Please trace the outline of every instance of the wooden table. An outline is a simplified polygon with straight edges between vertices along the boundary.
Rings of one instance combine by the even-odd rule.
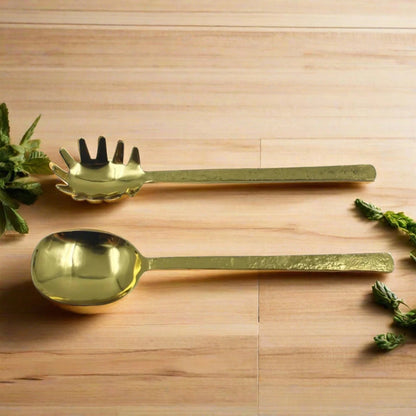
[[[295,416],[416,414],[416,347],[411,343],[386,355],[372,348],[372,336],[390,330],[391,316],[370,301],[371,284],[379,277],[412,305],[416,305],[416,269],[407,256],[411,248],[405,238],[358,215],[352,204],[356,197],[416,216],[416,2],[409,0],[348,1],[306,0],[210,1],[97,1],[3,0],[0,4],[0,99],[9,105],[13,138],[17,139],[40,112],[43,116],[35,134],[52,160],[60,162],[58,148],[63,145],[76,154],[76,139],[84,136],[94,149],[98,135],[106,135],[112,151],[118,138],[125,139],[127,148],[139,145],[144,169],[259,167],[373,163],[379,172],[375,183],[363,186],[145,186],[138,196],[110,206],[78,203],[55,191],[55,178],[43,178],[45,193],[35,205],[20,210],[31,226],[28,236],[10,234],[0,239],[0,416],[262,415]],[[396,271],[389,276],[215,272],[152,272],[144,275],[135,291],[112,313],[83,317],[66,313],[45,302],[30,284],[30,257],[35,244],[48,233],[73,227],[102,228],[131,240],[146,255],[266,255],[304,253],[390,251],[396,260]]]

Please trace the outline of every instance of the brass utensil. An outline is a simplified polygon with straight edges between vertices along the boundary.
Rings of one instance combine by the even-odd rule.
[[[123,164],[124,146],[123,141],[118,141],[112,161],[108,161],[105,137],[99,137],[96,159],[91,158],[84,138],[79,140],[80,163],[76,161],[65,149],[61,148],[60,153],[69,169],[67,172],[54,163],[50,165],[54,173],[66,184],[58,184],[57,188],[62,192],[69,195],[76,200],[86,200],[93,203],[114,201],[125,195],[134,196],[140,189],[143,184],[161,182],[182,183],[324,183],[370,182],[375,180],[376,174],[375,168],[371,165],[357,165],[275,168],[216,169],[162,171],[153,171],[145,172],[141,167],[138,147],[133,147],[130,159],[126,165]]]
[[[90,230],[70,230],[51,234],[42,239],[35,249],[32,258],[32,279],[35,286],[41,294],[63,308],[80,313],[100,313],[104,307],[122,298],[133,289],[144,272],[153,270],[182,269],[266,270],[314,272],[375,272],[388,273],[393,271],[394,265],[391,255],[387,253],[338,254],[313,255],[220,257],[170,257],[148,258],[139,253],[133,245],[121,237],[107,232]]]

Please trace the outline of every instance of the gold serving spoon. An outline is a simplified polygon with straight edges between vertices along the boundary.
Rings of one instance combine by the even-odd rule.
[[[66,184],[58,184],[57,188],[62,192],[69,195],[76,200],[86,200],[93,203],[114,201],[125,195],[134,196],[140,189],[143,184],[160,182],[169,183],[321,183],[335,183],[368,182],[374,181],[376,176],[375,168],[371,165],[356,165],[274,168],[212,169],[194,170],[158,171],[145,172],[141,167],[138,147],[133,147],[130,159],[127,164],[123,164],[124,146],[123,141],[118,141],[112,161],[108,161],[105,137],[99,137],[97,155],[95,159],[91,158],[84,138],[79,140],[80,163],[76,161],[65,149],[61,148],[60,153],[69,169],[67,172],[54,163],[50,164],[52,170]]]
[[[61,307],[79,313],[100,313],[105,307],[122,298],[133,289],[144,272],[154,270],[193,269],[252,270],[265,270],[311,272],[375,272],[388,273],[393,271],[394,263],[390,254],[384,253],[304,255],[220,257],[170,257],[148,258],[139,253],[133,245],[119,236],[102,231],[84,230],[74,230],[54,233],[47,236],[40,241],[33,253],[31,270],[33,283],[39,292],[45,297]]]

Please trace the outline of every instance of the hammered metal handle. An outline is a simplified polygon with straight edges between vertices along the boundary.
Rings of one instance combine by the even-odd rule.
[[[375,272],[388,273],[393,271],[394,267],[394,262],[392,256],[388,253],[362,253],[360,254],[335,254],[313,255],[257,256],[245,256],[227,257],[223,256],[211,257],[165,257],[148,259],[149,263],[149,270],[178,269],[216,269],[239,270],[265,270],[288,271],[300,271],[311,272],[315,271],[328,272],[341,272],[345,271],[368,272]]]
[[[332,182],[371,182],[375,180],[376,171],[373,165],[344,165],[342,166],[293,167],[285,168],[233,169],[182,170],[174,171],[154,171],[145,173],[145,183],[165,182],[184,183],[303,183]]]

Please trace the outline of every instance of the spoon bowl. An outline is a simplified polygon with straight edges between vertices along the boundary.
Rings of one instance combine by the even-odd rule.
[[[390,253],[328,254],[315,255],[261,256],[163,257],[149,258],[144,256],[128,241],[116,235],[107,232],[95,230],[70,230],[50,234],[39,242],[33,253],[31,270],[33,283],[39,292],[50,301],[65,309],[80,313],[94,313],[101,312],[109,306],[123,298],[135,287],[140,277],[144,272],[152,270],[196,269],[300,271],[307,272],[374,272],[389,273],[395,267]]]
[[[48,299],[67,309],[85,313],[98,311],[99,306],[110,304],[122,298],[134,288],[140,276],[143,272],[143,265],[146,261],[135,248],[127,241],[113,234],[86,230],[79,231],[75,230],[54,233],[42,239],[35,249],[32,258],[32,279],[35,286],[40,293]]]

